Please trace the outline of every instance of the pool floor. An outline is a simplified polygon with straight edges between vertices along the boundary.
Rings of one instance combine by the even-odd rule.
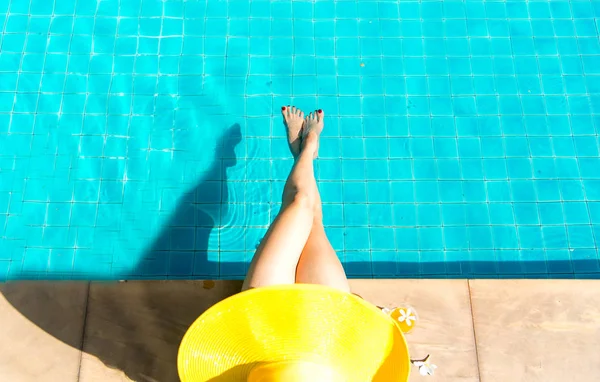
[[[600,2],[595,0],[551,1],[296,1],[0,0],[0,279],[91,279],[242,278],[257,245],[279,208],[280,195],[292,162],[279,112],[281,106],[293,104],[307,111],[322,108],[327,115],[316,170],[321,192],[327,233],[350,277],[557,277],[600,278],[600,138]]]

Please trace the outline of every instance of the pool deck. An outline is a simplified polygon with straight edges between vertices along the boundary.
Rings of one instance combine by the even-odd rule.
[[[600,283],[596,281],[574,280],[351,280],[353,290],[375,304],[393,306],[406,301],[416,308],[420,317],[418,327],[407,336],[412,357],[422,357],[430,353],[438,369],[434,377],[422,378],[414,368],[410,380],[453,381],[580,381],[596,379],[600,376],[600,364],[597,359],[600,340]],[[176,353],[182,335],[195,318],[214,303],[238,291],[241,284],[237,281],[137,281],[120,283],[74,282],[14,282],[0,285],[0,375],[6,381],[85,381],[177,381]]]

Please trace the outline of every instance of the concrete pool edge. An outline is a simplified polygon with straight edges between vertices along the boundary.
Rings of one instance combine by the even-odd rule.
[[[600,289],[596,280],[503,280],[357,279],[350,282],[354,291],[373,303],[392,306],[407,302],[418,310],[420,321],[416,329],[407,336],[412,355],[419,357],[431,354],[431,361],[438,366],[435,379],[444,381],[529,380],[582,380],[600,374],[600,365],[592,360],[600,329]],[[0,374],[15,380],[109,381],[138,380],[145,378],[172,380],[176,378],[176,352],[181,337],[191,322],[208,307],[239,290],[240,281],[192,281],[68,282],[12,282],[0,284],[0,318],[3,323],[0,333],[10,346],[0,347]],[[412,371],[412,380],[419,380],[418,371]]]

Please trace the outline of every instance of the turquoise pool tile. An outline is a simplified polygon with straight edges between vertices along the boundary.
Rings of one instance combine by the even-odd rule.
[[[285,145],[285,129],[275,127],[278,106],[295,103],[304,109],[323,108],[329,116],[321,143],[321,160],[315,165],[324,203],[325,223],[335,249],[346,251],[345,227],[366,229],[365,242],[348,244],[357,251],[370,253],[381,230],[395,230],[394,248],[410,251],[425,248],[430,257],[412,253],[412,264],[396,274],[399,277],[479,275],[494,278],[493,268],[503,276],[594,275],[593,264],[584,256],[575,272],[571,267],[568,249],[594,249],[598,235],[598,132],[600,128],[600,46],[598,42],[600,8],[593,2],[343,3],[164,3],[142,0],[117,6],[64,2],[52,5],[38,1],[10,3],[0,55],[0,187],[12,195],[0,203],[0,211],[10,211],[0,220],[4,236],[24,244],[11,251],[10,278],[19,278],[24,264],[34,268],[45,256],[49,267],[27,277],[117,278],[240,277],[247,265],[238,266],[236,261],[219,255],[219,250],[242,254],[240,264],[246,264],[248,241],[236,242],[237,229],[264,230],[281,204],[269,202],[280,194],[292,160]],[[169,252],[177,247],[191,248],[186,239],[171,241],[181,230],[201,229],[191,249],[178,249],[176,252],[205,251],[190,264],[190,255],[170,256]],[[224,139],[233,148],[223,153],[212,146],[231,124],[239,123],[244,141]],[[366,267],[355,274],[372,275],[379,260],[404,263],[385,249],[370,254],[371,274]],[[509,253],[517,248],[535,247],[533,261]],[[26,259],[24,247],[49,249]],[[166,254],[144,249],[149,241]],[[444,255],[439,251],[450,248],[463,252]],[[170,216],[176,216],[176,226],[167,228]],[[203,195],[198,201],[181,195]],[[97,253],[112,254],[111,261]],[[469,238],[481,229],[482,237]]]
[[[489,215],[491,224],[495,225],[514,224],[514,215],[512,205],[508,203],[490,203],[488,209],[489,207]]]
[[[557,178],[556,172],[557,174],[555,163],[552,158],[536,158],[532,160],[533,174],[535,178],[548,179]]]
[[[43,273],[47,272],[48,266],[48,262],[50,255],[50,249],[34,248],[27,248],[21,267],[22,272],[27,273]]]
[[[591,226],[587,225],[568,225],[567,230],[569,241],[569,247],[574,249],[583,248],[595,248],[596,243],[594,239]]]
[[[511,194],[510,183],[506,181],[490,181],[486,183],[486,189],[489,202],[506,202],[512,200]]]
[[[596,241],[597,243],[599,239],[597,238],[600,238],[600,224],[594,224],[593,226],[592,224],[593,235]]]
[[[436,165],[436,161],[432,159],[414,159],[412,164],[413,170],[414,175],[416,179],[429,180],[434,180],[438,178],[437,168]]]
[[[341,138],[342,156],[345,158],[354,158],[358,159],[360,158],[364,158],[364,140],[361,138]]]
[[[523,263],[521,258],[520,251],[516,250],[503,250],[497,252],[498,268],[498,272],[501,277],[506,277],[510,278],[509,274],[516,275],[523,274],[524,270]]]
[[[553,248],[568,248],[568,241],[567,234],[565,226],[546,226],[542,228],[542,233],[544,240],[545,246]]]
[[[363,226],[369,226],[369,219],[367,205],[365,204],[346,204],[344,207],[344,222],[346,226],[354,227]]]
[[[343,192],[342,193],[344,203],[366,203],[367,199],[367,192],[366,188],[365,183],[355,182],[342,182],[342,188]]]
[[[391,201],[391,185],[388,180],[388,182],[373,182],[367,183],[368,202],[373,203],[385,203],[382,207],[389,209],[388,205]]]
[[[493,248],[492,235],[491,230],[489,226],[468,226],[467,231],[471,250],[472,249],[489,249]]]
[[[319,186],[320,191],[323,203],[343,203],[343,196],[342,192],[343,188],[343,183],[339,182],[322,182]],[[378,184],[377,182],[373,184]]]
[[[472,181],[462,181],[463,196],[464,200],[470,202],[482,202],[486,201],[486,192],[484,184],[480,182]]]
[[[600,163],[600,158],[593,158],[581,157],[583,158],[578,158],[579,168],[580,173],[582,178],[587,179],[600,179],[600,175],[598,174],[597,167]]]
[[[593,224],[600,224],[600,203],[596,202],[588,202],[587,204],[590,216],[590,219]],[[600,236],[596,235],[597,240]]]
[[[419,249],[423,251],[428,251],[443,247],[443,236],[441,227],[419,227],[418,231]]]
[[[565,220],[564,220],[562,204],[558,203],[541,203],[538,205],[539,211],[539,219],[542,224],[564,224]]]
[[[441,209],[442,207],[442,218],[445,225],[466,225],[466,208],[464,204],[442,204]]]
[[[413,165],[413,161],[406,159],[390,159],[390,169],[389,174],[391,180],[408,180],[413,179],[414,174]]]
[[[394,236],[393,228],[375,227],[370,227],[369,237],[373,244],[373,249],[378,250],[395,250],[396,246]]]
[[[344,244],[346,251],[354,251],[367,250],[369,246],[369,229],[366,227],[347,227],[345,235]]]
[[[43,232],[42,240],[42,244],[44,247],[55,248],[69,248],[74,246],[76,242],[75,236],[71,234],[71,231],[66,227],[46,227]],[[118,225],[113,225],[114,228],[118,228]]]
[[[440,187],[440,201],[448,203],[449,202],[461,202],[463,199],[462,190],[462,186],[461,182],[457,181],[448,181],[443,183]]]
[[[493,240],[495,248],[502,249],[514,249],[518,248],[519,243],[517,231],[515,226],[509,225],[499,225],[492,227],[492,232]]]
[[[472,250],[470,252],[471,272],[476,275],[498,275],[498,262],[496,259],[495,252],[487,250]]]
[[[208,252],[199,251],[194,253],[193,277],[206,278],[211,279],[219,276],[219,263],[215,261],[208,261],[209,253],[211,258],[218,258],[216,254]]]
[[[419,245],[418,230],[414,228],[410,227],[404,228],[399,228],[395,230],[396,244],[398,251],[404,251],[408,250],[410,251],[419,249]]]
[[[373,273],[371,255],[370,251],[346,251],[344,260],[345,266],[345,270],[348,277],[372,277]]]
[[[420,226],[437,226],[441,225],[441,210],[439,204],[417,204],[417,224]]]
[[[560,250],[550,250],[546,251],[547,263],[549,272],[555,273],[566,274],[573,273],[573,267],[569,250],[564,249]]]
[[[580,202],[569,202],[563,204],[563,209],[565,220],[568,224],[590,224],[590,219],[586,203]]]
[[[520,245],[522,249],[539,249],[544,247],[544,239],[542,235],[542,232],[539,226],[518,226],[518,234],[520,241]]]
[[[390,213],[389,205],[383,204],[377,203],[379,204],[368,204],[368,217],[369,225],[372,226],[390,227],[393,226],[394,217]]]
[[[570,252],[571,262],[572,260],[573,269],[575,273],[596,273],[600,272],[600,262],[598,254],[597,249],[593,248],[594,249],[575,249]]]
[[[472,273],[471,268],[470,255],[468,251],[446,251],[445,256],[447,264],[446,263],[446,268],[451,278],[466,277]]]
[[[434,181],[416,181],[414,189],[415,189],[415,196],[417,202],[435,202],[439,200],[439,193],[438,182]]]
[[[232,252],[225,252],[221,251],[219,254],[219,275],[228,278],[244,278],[246,270],[244,259],[245,253],[240,251]]]
[[[578,179],[581,177],[580,172],[576,158],[555,158],[555,165],[557,170],[557,174],[559,178],[568,179]]]
[[[541,250],[521,250],[521,259],[523,262],[523,269],[526,274],[538,274],[547,275],[548,272],[545,252]]]
[[[408,276],[412,275],[419,274],[419,270],[420,258],[419,252],[415,251],[404,251],[402,250],[397,252],[396,261],[397,259],[397,276]]]
[[[449,226],[443,228],[443,231],[445,248],[449,250],[467,250],[469,247],[469,242],[466,228],[461,226]]]
[[[534,203],[514,203],[513,208],[515,216],[515,220],[517,224],[532,225],[539,224],[539,217],[540,213],[538,210],[538,204]],[[539,204],[540,207],[544,204]],[[562,221],[562,215],[560,220]]]
[[[393,204],[392,207],[393,221],[396,226],[405,227],[411,227],[417,225],[417,210],[415,204],[404,203],[399,204]]]
[[[397,273],[397,251],[372,251],[371,256],[378,259],[378,261],[372,263],[372,272],[374,277],[390,278],[394,278]]]
[[[179,276],[191,276],[193,272],[194,252],[190,251],[173,251],[169,253],[169,266],[168,270],[170,276],[178,277]]]
[[[435,275],[445,275],[447,274],[445,254],[443,251],[430,251],[422,253],[420,258],[421,266],[420,271],[422,275],[430,275],[435,277]]]
[[[509,178],[514,179],[531,179],[532,175],[532,165],[530,160],[526,158],[508,158],[506,162],[508,173]]]
[[[4,260],[0,261],[0,278],[4,280],[7,280],[8,278],[10,268],[12,264],[12,262],[10,261],[9,261]]]
[[[516,202],[536,202],[537,198],[534,185],[531,181],[521,180],[512,180],[510,184],[512,192],[512,200]]]

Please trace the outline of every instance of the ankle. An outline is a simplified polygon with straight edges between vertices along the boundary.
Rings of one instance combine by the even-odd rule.
[[[315,132],[311,131],[303,138],[302,145],[302,151],[306,151],[307,150],[314,153],[318,147],[319,137],[319,135]]]

